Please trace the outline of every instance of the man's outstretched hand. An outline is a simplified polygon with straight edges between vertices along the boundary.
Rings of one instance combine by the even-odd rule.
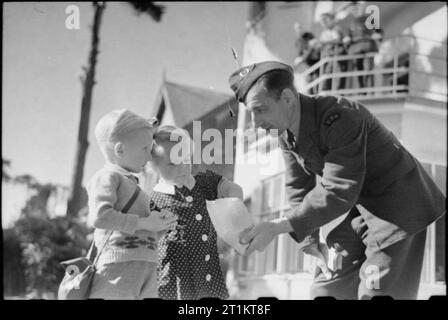
[[[254,227],[243,230],[240,234],[240,240],[239,238],[241,244],[249,244],[249,246],[247,247],[245,255],[249,255],[256,250],[259,251],[263,251],[275,237],[281,233],[285,233],[293,231],[293,230],[288,220],[284,218],[274,219],[275,220],[261,222]]]
[[[274,238],[276,235],[273,224],[269,221],[267,222],[262,222],[250,229],[243,230],[243,231],[240,235],[240,244],[250,244],[246,249],[245,255],[249,255],[255,250],[259,251],[263,251],[267,246]]]

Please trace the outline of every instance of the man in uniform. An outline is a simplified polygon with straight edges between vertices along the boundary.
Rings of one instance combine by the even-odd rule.
[[[367,299],[377,295],[386,295],[398,299],[415,299],[417,295],[425,246],[426,228],[445,213],[445,197],[418,161],[407,151],[396,137],[373,116],[363,104],[340,97],[330,96],[308,96],[297,92],[294,87],[293,71],[291,67],[280,62],[268,61],[240,68],[230,76],[229,83],[238,100],[244,103],[252,115],[255,126],[269,131],[277,129],[286,167],[286,187],[292,209],[285,217],[261,222],[249,231],[241,234],[240,241],[249,244],[247,255],[255,250],[262,251],[278,234],[288,233],[303,246],[304,251],[316,255],[316,249],[325,258],[324,246],[318,243],[319,228],[348,212],[347,216],[327,235],[326,244],[344,256],[340,268],[333,268],[330,279],[318,270],[311,291],[311,296],[331,296],[344,299]]]

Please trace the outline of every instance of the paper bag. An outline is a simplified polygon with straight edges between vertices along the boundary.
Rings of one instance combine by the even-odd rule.
[[[212,222],[217,233],[220,238],[236,250],[240,254],[244,254],[249,244],[244,245],[239,242],[239,235],[241,231],[254,226],[251,216],[243,202],[237,198],[223,198],[212,201],[206,201],[207,209]]]

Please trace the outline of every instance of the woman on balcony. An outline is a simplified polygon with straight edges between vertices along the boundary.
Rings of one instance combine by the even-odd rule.
[[[317,39],[315,37],[311,32],[303,32],[303,31],[299,23],[295,23],[294,28],[297,35],[297,39],[295,43],[298,55],[294,62],[294,67],[297,68],[301,65],[307,69],[311,67],[315,64],[320,61],[320,50]],[[319,70],[317,69],[309,74],[306,79],[307,83],[310,83],[319,77]],[[317,94],[316,86],[309,89],[311,94]]]
[[[321,23],[324,28],[320,35],[319,40],[321,44],[321,58],[337,56],[345,54],[346,52],[342,41],[344,36],[342,31],[340,27],[335,24],[335,16],[331,13],[323,13],[321,16]],[[323,74],[330,74],[334,72],[333,67],[333,62],[329,62],[324,65]],[[347,69],[347,61],[338,61],[337,64],[339,72],[345,72]],[[332,90],[332,79],[328,79],[324,81],[323,90]],[[345,78],[340,77],[338,83],[337,89],[345,89]]]
[[[351,20],[348,29],[347,36],[344,37],[343,42],[347,47],[348,55],[354,55],[365,54],[374,52],[378,52],[377,42],[381,37],[381,30],[369,29],[366,24],[367,15],[363,13],[362,7],[352,3],[349,7]],[[348,63],[348,67],[349,71],[359,70],[357,71],[372,70],[374,66],[374,60],[372,56],[367,58],[358,58],[353,60]],[[369,87],[373,87],[374,83],[374,78],[372,74],[368,75],[358,75],[358,84],[359,88]]]

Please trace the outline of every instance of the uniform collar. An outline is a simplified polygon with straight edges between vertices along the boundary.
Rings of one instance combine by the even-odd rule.
[[[300,104],[300,123],[298,128],[299,132],[298,133],[294,133],[289,130],[285,131],[285,132],[282,136],[284,142],[289,150],[293,150],[303,158],[307,156],[313,144],[317,144],[318,138],[318,132],[316,122],[316,104],[315,99],[309,96],[303,94],[299,94]],[[294,134],[294,137],[297,137],[298,141],[294,141],[293,137],[291,137],[291,134]]]
[[[299,103],[299,106],[297,112],[298,114],[296,119],[292,119],[295,120],[291,126],[288,130],[289,131],[288,133],[289,137],[291,134],[294,136],[289,138],[297,142],[297,140],[299,136],[299,132],[301,123],[301,103]]]
[[[110,162],[106,162],[106,163],[104,166],[104,168],[109,170],[117,172],[132,180],[134,180],[138,185],[139,181],[139,180],[137,176],[129,171],[117,165]]]

